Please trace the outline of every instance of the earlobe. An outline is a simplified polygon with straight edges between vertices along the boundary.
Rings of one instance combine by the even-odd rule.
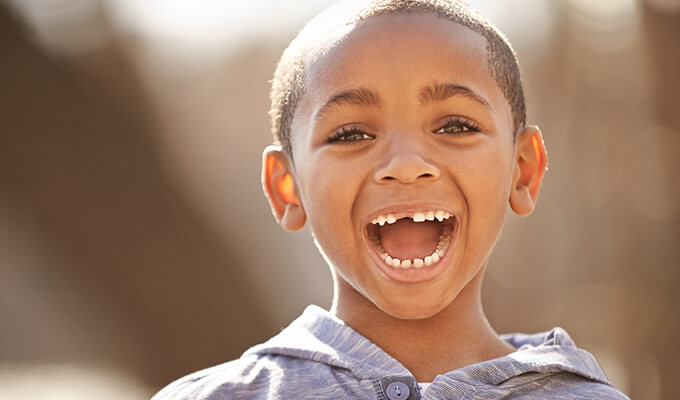
[[[513,174],[513,178],[509,201],[513,211],[519,215],[529,215],[534,210],[547,164],[547,155],[540,130],[537,126],[527,126],[522,132],[517,135],[515,146],[515,162]]]
[[[262,183],[264,192],[268,200],[273,213],[278,223],[285,229],[291,231],[298,231],[304,226],[306,219],[306,215],[298,194],[293,176],[292,164],[288,156],[281,150],[280,146],[269,145],[264,149],[263,156]]]

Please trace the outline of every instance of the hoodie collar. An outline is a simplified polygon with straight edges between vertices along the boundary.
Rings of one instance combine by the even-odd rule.
[[[315,305],[309,305],[300,316],[281,332],[263,344],[253,347],[244,353],[244,357],[253,354],[263,355],[268,354],[281,355],[311,360],[350,370],[361,379],[379,377],[379,378],[397,375],[412,375],[406,368],[376,345],[327,311]]]
[[[549,375],[564,372],[569,372],[600,383],[611,385],[593,355],[586,351],[578,348],[565,330],[557,326],[549,331],[530,335],[524,334],[509,334],[501,335],[502,339],[514,346],[518,350],[503,357],[468,366],[458,370],[452,371],[444,375],[451,378],[495,385],[499,385],[515,377],[533,373],[539,375]]]
[[[327,311],[315,305],[307,306],[303,314],[280,333],[264,343],[248,350],[244,355],[280,355],[311,360],[350,370],[361,379],[375,377],[380,378],[397,375],[402,376],[411,374],[404,366],[377,346]],[[481,384],[498,385],[516,376],[534,373],[542,375],[563,372],[570,372],[601,383],[611,385],[593,357],[590,353],[577,347],[564,329],[557,327],[550,331],[531,335],[523,334],[500,335],[502,338],[515,347],[517,351],[499,358],[475,364],[443,374],[448,378],[469,381],[475,381]]]

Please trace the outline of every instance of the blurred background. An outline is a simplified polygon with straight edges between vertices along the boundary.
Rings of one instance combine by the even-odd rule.
[[[89,0],[0,0],[0,399],[147,399],[164,384],[186,373],[237,357],[247,348],[279,332],[311,302],[328,308],[332,290],[328,269],[314,247],[307,231],[290,235],[275,225],[259,184],[261,150],[269,142],[268,83],[281,52],[307,20],[331,2],[318,0],[275,1]],[[486,277],[484,300],[489,319],[499,332],[533,332],[563,325],[580,345],[594,353],[613,382],[633,399],[678,399],[680,315],[680,184],[680,0],[565,0],[469,1],[497,23],[515,46],[522,64],[530,121],[542,126],[551,161],[537,210],[531,218],[509,217]]]

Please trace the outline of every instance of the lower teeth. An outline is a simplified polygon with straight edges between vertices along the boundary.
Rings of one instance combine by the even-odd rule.
[[[374,248],[386,264],[394,268],[421,268],[425,266],[431,266],[437,263],[443,257],[451,242],[453,227],[451,226],[444,226],[440,235],[438,244],[434,252],[430,255],[423,258],[417,258],[413,260],[400,260],[392,257],[385,251],[377,234],[370,232],[369,235],[369,239]]]

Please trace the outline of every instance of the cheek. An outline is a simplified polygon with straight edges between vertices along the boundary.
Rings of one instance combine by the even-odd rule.
[[[303,204],[307,213],[310,228],[316,239],[325,251],[326,255],[334,259],[341,253],[347,253],[347,248],[355,232],[352,215],[353,207],[357,193],[357,184],[352,173],[347,171],[346,163],[340,163],[335,160],[322,157],[318,157],[303,167],[307,172],[303,182],[304,187]]]
[[[469,211],[470,227],[473,240],[482,240],[495,242],[500,233],[506,212],[512,174],[511,161],[512,157],[507,152],[492,148],[481,156],[476,158],[476,162],[470,162],[464,174],[468,177],[464,191]]]

